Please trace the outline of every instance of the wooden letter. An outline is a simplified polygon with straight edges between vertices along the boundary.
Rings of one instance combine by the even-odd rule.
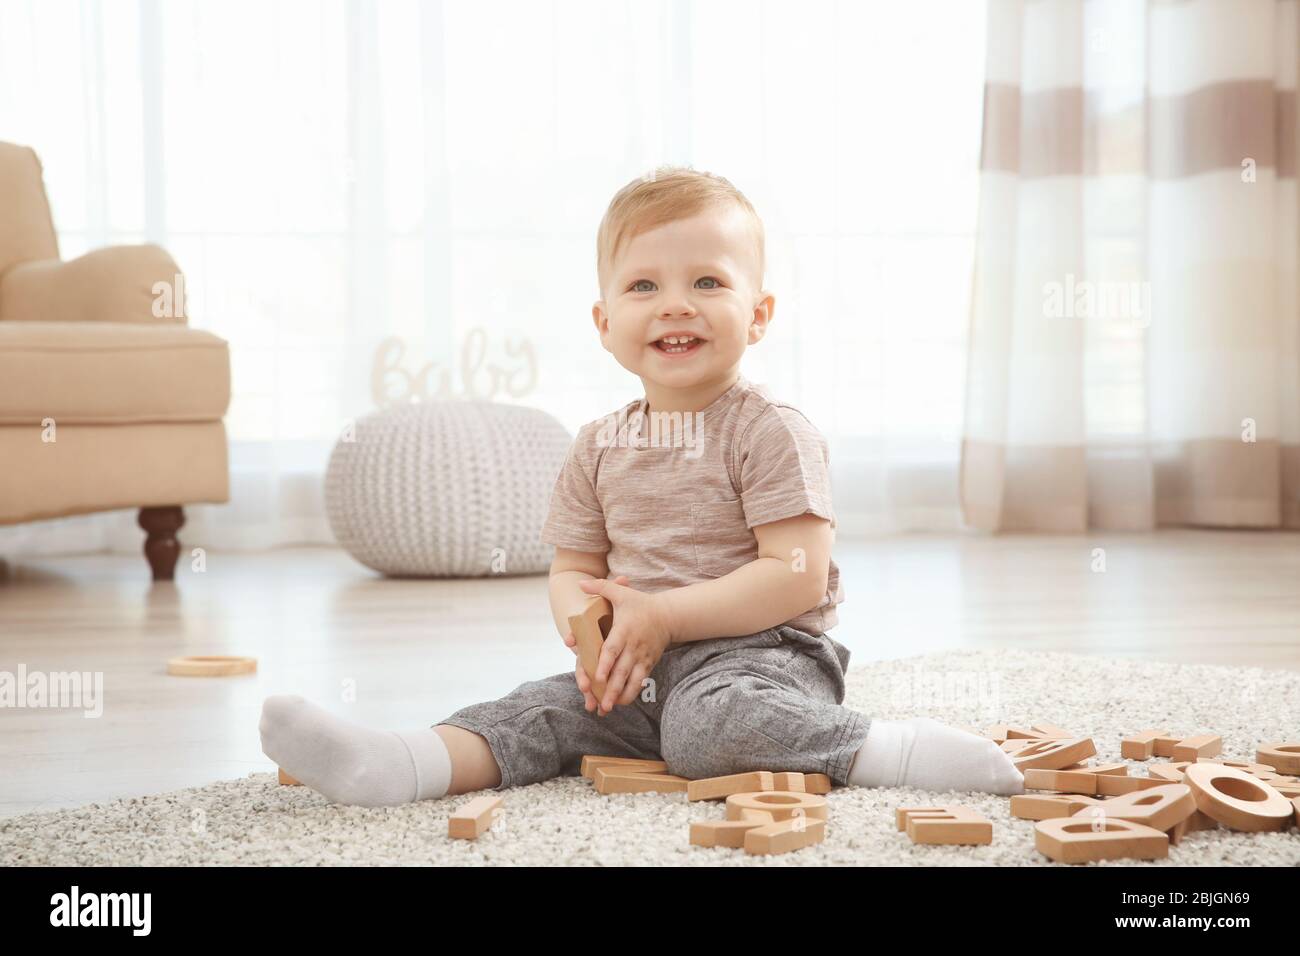
[[[688,801],[719,799],[738,793],[775,790],[773,774],[767,770],[708,778],[691,781],[687,787]]]
[[[492,826],[494,813],[502,804],[504,798],[497,796],[481,796],[471,800],[451,815],[448,820],[448,834],[449,838],[472,840],[476,839]]]
[[[613,610],[608,600],[595,594],[581,612],[568,618],[570,629],[576,639],[580,662],[591,683],[594,695],[598,700],[603,698],[606,689],[603,681],[597,683],[595,675],[603,644],[612,626]]]
[[[1121,740],[1121,756],[1126,759],[1143,760],[1150,759],[1154,754],[1155,739],[1167,735],[1168,731],[1161,729],[1148,729]]]
[[[1035,846],[1038,851],[1058,862],[1077,863],[1109,859],[1160,859],[1168,856],[1169,838],[1165,833],[1143,825],[1116,818],[1089,820],[1072,817],[1041,820],[1035,824]]]
[[[966,807],[955,806],[897,808],[896,821],[899,830],[905,830],[913,843],[932,845],[988,845],[992,843],[992,824],[980,814]]]

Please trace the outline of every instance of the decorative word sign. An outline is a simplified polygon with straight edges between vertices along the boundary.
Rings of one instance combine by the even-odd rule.
[[[377,349],[372,367],[371,384],[372,397],[379,408],[431,400],[460,399],[492,400],[501,388],[513,399],[525,396],[534,389],[537,379],[537,360],[532,342],[506,339],[505,350],[508,359],[517,360],[509,370],[487,362],[487,333],[481,328],[474,328],[466,337],[461,348],[460,367],[461,393],[453,392],[451,368],[438,368],[434,362],[429,362],[413,374],[401,366],[406,345],[398,336],[385,339]]]

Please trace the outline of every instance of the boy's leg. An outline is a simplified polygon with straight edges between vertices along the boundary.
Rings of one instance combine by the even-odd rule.
[[[499,768],[486,741],[481,735],[450,724],[433,726],[432,731],[440,737],[447,749],[451,765],[451,776],[447,795],[455,795],[478,790],[499,787],[501,780]]]
[[[572,672],[522,685],[505,698],[466,707],[435,727],[399,732],[372,729],[345,720],[296,695],[273,696],[265,700],[260,725],[263,752],[285,771],[335,802],[366,806],[387,806],[481,789],[515,786],[578,772],[581,756],[588,753],[657,759],[659,705],[639,700],[602,717],[586,711]]]
[[[297,695],[277,695],[265,699],[259,726],[263,752],[284,771],[336,803],[365,806],[391,806],[445,795],[453,773],[448,750],[438,734],[426,728],[397,732],[369,728],[341,718]]]
[[[847,782],[849,766],[868,733],[870,718],[842,705],[845,690],[843,669],[848,653],[828,638],[811,636],[792,628],[781,627],[751,635],[700,642],[674,651],[662,717],[661,748],[671,772],[696,778],[759,770],[826,773],[839,786]]]
[[[464,707],[434,726],[439,735],[455,734],[456,729],[481,738],[477,741],[462,737],[462,752],[467,760],[466,783],[477,783],[482,788],[504,789],[578,773],[582,755],[591,754],[659,759],[659,704],[637,700],[602,716],[586,711],[584,698],[571,672],[523,684],[503,698]],[[453,754],[453,781],[462,771]],[[492,784],[493,771],[500,777]]]
[[[924,717],[906,721],[871,720],[841,705],[844,694],[843,670],[848,651],[827,636],[813,636],[785,626],[760,634],[708,642],[699,661],[681,660],[683,677],[670,689],[662,717],[662,750],[672,772],[692,777],[722,775],[759,769],[824,772],[838,785],[910,786],[937,791],[975,791],[1005,794],[1023,793],[1023,778],[1008,756],[990,741]]]

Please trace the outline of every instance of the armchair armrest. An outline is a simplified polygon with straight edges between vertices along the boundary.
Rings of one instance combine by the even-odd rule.
[[[0,321],[91,321],[129,323],[186,323],[182,282],[178,283],[179,268],[168,252],[153,244],[105,247],[66,262],[54,259],[21,262],[0,275]]]

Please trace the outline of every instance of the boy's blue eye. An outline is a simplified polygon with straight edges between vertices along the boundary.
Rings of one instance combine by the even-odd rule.
[[[640,292],[648,292],[653,291],[654,284],[652,280],[646,280],[637,280],[630,288],[631,291]],[[696,283],[707,282],[713,283],[713,285],[705,286],[702,288],[711,289],[720,287],[720,281],[714,277],[703,277]],[[652,288],[641,288],[642,285],[650,286]]]

